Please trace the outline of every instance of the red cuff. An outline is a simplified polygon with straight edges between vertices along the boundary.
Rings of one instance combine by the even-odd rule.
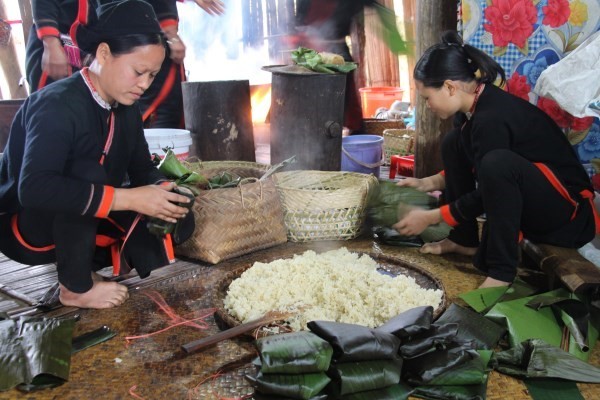
[[[445,222],[452,227],[453,227],[459,224],[458,223],[451,214],[449,205],[442,205],[444,206],[440,207],[441,216],[444,221]]]
[[[40,40],[44,37],[47,36],[51,36],[60,37],[60,33],[58,29],[54,27],[46,26],[48,27],[43,27],[36,30],[37,34],[37,36]]]
[[[115,191],[114,187],[108,186],[104,186],[104,190],[100,204],[96,213],[95,212],[95,217],[100,218],[107,218],[111,209],[114,198]]]
[[[178,20],[176,19],[167,19],[160,21],[160,26],[164,31],[164,28],[172,26],[177,26],[178,24]]]
[[[445,177],[445,170],[442,170],[438,173],[441,175],[444,177]]]

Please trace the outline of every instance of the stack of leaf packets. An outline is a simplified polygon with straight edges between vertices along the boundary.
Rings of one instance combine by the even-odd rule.
[[[398,354],[400,339],[390,333],[373,329],[359,325],[326,321],[310,321],[307,326],[311,331],[331,344],[333,351],[332,363],[327,373],[332,380],[327,389],[328,394],[335,399],[359,398],[350,395],[360,395],[373,399],[398,399],[396,387],[399,383],[402,366],[402,360]]]
[[[72,335],[76,318],[58,319],[22,317],[17,320],[7,319],[0,321],[0,390],[6,390],[23,385],[31,385],[41,387],[52,387],[60,385],[68,379],[72,349]]]
[[[325,372],[329,369],[333,351],[330,344],[313,333],[305,331],[263,337],[257,340],[256,344],[260,357],[259,363],[260,371],[256,377],[246,377],[256,389],[254,399],[291,399],[314,400],[327,398],[321,391],[332,381]]]
[[[373,232],[384,244],[403,246],[419,246],[427,242],[439,241],[447,237],[451,229],[446,223],[442,223],[428,227],[417,237],[409,237],[401,235],[391,227],[396,223],[412,208],[434,209],[439,204],[436,198],[428,194],[409,187],[399,187],[395,183],[387,181],[381,181],[377,187],[370,196],[367,208],[368,217],[373,227]]]

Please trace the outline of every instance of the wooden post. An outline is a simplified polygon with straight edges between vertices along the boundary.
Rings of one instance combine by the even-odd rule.
[[[8,93],[0,93],[0,99],[16,99],[28,97],[26,87],[21,85],[22,74],[19,67],[13,34],[11,36],[6,45],[0,43],[0,70],[1,70],[8,87]],[[0,1],[0,19],[7,20],[7,13],[3,2]]]
[[[443,168],[440,151],[440,145],[443,135],[452,128],[452,119],[441,120],[430,111],[423,100],[417,95],[416,108],[416,124],[417,136],[415,156],[415,176],[420,178],[435,174]],[[457,23],[457,2],[453,0],[424,0],[417,2],[416,46],[417,60],[428,47],[440,41],[441,33],[446,30],[455,30]]]
[[[416,88],[412,76],[416,62],[414,49],[415,51],[416,23],[416,0],[403,0],[405,35],[405,39],[409,45],[411,50],[407,56],[408,71],[409,75],[410,95],[410,102],[412,105],[416,105]]]
[[[19,0],[19,5],[22,23],[23,32],[24,38],[24,44],[27,45],[30,32],[31,28],[33,24],[33,20],[32,9],[30,0]]]
[[[190,131],[193,142],[190,153],[204,161],[215,160],[224,160],[255,161],[255,154],[251,116],[251,110],[249,81],[245,80],[238,81],[190,82],[182,82],[182,90],[184,106],[185,128]]]

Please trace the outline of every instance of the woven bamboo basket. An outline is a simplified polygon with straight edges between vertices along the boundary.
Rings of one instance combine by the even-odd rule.
[[[384,152],[385,164],[389,166],[391,155],[397,155],[404,156],[414,154],[415,131],[408,129],[387,129],[383,131],[384,145]]]
[[[366,207],[370,190],[378,184],[377,178],[371,175],[349,172],[299,170],[274,174],[274,180],[282,202],[288,240],[295,242],[301,242],[321,240],[347,240],[355,238],[359,235],[366,215]]]
[[[366,134],[369,134],[382,136],[384,131],[387,129],[402,129],[406,127],[402,120],[387,120],[368,118],[363,120],[364,130]]]
[[[283,218],[283,211],[280,198],[271,177],[262,181],[258,180],[268,168],[268,165],[246,162],[224,161],[213,161],[215,162],[185,163],[188,168],[208,178],[225,171],[236,174],[243,178],[243,183],[237,187],[203,190],[197,197],[192,209],[194,213],[196,228],[191,238],[176,247],[176,255],[204,261],[214,264],[245,254],[287,242],[286,230]]]

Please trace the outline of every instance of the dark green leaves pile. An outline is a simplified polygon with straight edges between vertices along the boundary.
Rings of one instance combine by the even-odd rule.
[[[314,50],[302,47],[300,47],[291,53],[291,57],[295,64],[302,66],[316,72],[332,74],[337,73],[348,73],[357,68],[356,63],[350,62],[346,62],[343,64],[325,64],[319,53]]]

